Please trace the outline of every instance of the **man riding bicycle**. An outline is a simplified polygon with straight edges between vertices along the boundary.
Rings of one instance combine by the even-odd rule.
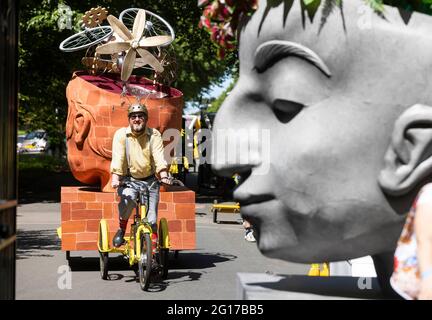
[[[154,183],[159,177],[161,182],[167,184],[172,184],[172,179],[168,173],[168,165],[164,157],[164,149],[161,135],[158,130],[147,127],[148,113],[147,108],[141,104],[134,104],[129,107],[128,112],[129,126],[117,130],[114,135],[112,147],[112,160],[111,165],[112,183],[112,187],[116,189],[121,199],[118,205],[119,215],[119,229],[113,239],[113,246],[118,247],[124,243],[124,237],[129,216],[135,207],[139,191],[144,185],[149,187],[149,205],[147,218],[152,227],[153,233],[152,243],[154,248],[157,242],[157,210],[159,199],[159,183]]]

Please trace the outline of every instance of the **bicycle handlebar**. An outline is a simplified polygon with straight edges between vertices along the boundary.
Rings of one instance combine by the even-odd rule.
[[[183,182],[182,181],[177,179],[173,179],[172,184],[173,185],[177,184],[177,185],[181,186],[185,186]]]
[[[147,190],[152,188],[156,182],[161,184],[168,185],[168,184],[163,183],[158,180],[156,180],[149,185],[151,186],[144,185],[144,188],[142,189],[147,189]],[[182,181],[177,179],[173,179],[171,185],[174,185],[185,186],[183,182]],[[127,186],[127,181],[122,180],[122,181],[119,182],[119,186],[117,187],[122,187]]]
[[[149,206],[149,191],[155,184],[160,183],[162,183],[158,180],[154,180],[150,185],[146,184],[141,185],[138,196],[137,200],[141,203],[146,205],[146,209],[148,212]],[[173,179],[172,181],[172,185],[175,185],[184,186],[183,182],[177,179]],[[117,187],[124,187],[128,185],[128,180],[123,180],[119,182],[119,186]]]

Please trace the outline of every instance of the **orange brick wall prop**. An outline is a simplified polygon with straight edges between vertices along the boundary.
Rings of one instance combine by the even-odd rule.
[[[100,192],[97,188],[83,187],[61,187],[61,213],[62,241],[62,250],[66,251],[97,250],[97,245],[99,221],[103,218],[108,220],[110,239],[110,245],[112,245],[112,239],[118,228],[118,196],[114,193]],[[195,215],[195,193],[184,187],[169,187],[165,192],[161,190],[160,195],[158,219],[163,217],[167,219],[169,228],[171,250],[187,250],[196,248]],[[130,218],[127,230],[128,235],[133,218],[134,212]]]

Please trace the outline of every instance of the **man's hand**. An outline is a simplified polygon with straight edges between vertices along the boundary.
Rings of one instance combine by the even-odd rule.
[[[159,173],[160,175],[160,182],[164,184],[171,185],[172,185],[173,181],[173,177],[169,174],[168,174],[166,170],[164,170]]]
[[[119,187],[120,181],[120,176],[116,174],[112,174],[112,180],[111,184],[112,188],[116,189],[117,188]]]
[[[161,177],[161,182],[168,185],[172,185],[172,182],[173,178],[171,177],[163,177],[162,179]]]

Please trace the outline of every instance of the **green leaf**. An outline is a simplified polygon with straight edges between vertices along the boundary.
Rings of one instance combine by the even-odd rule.
[[[320,2],[320,0],[303,0],[303,3],[307,6],[308,6],[314,3]]]

